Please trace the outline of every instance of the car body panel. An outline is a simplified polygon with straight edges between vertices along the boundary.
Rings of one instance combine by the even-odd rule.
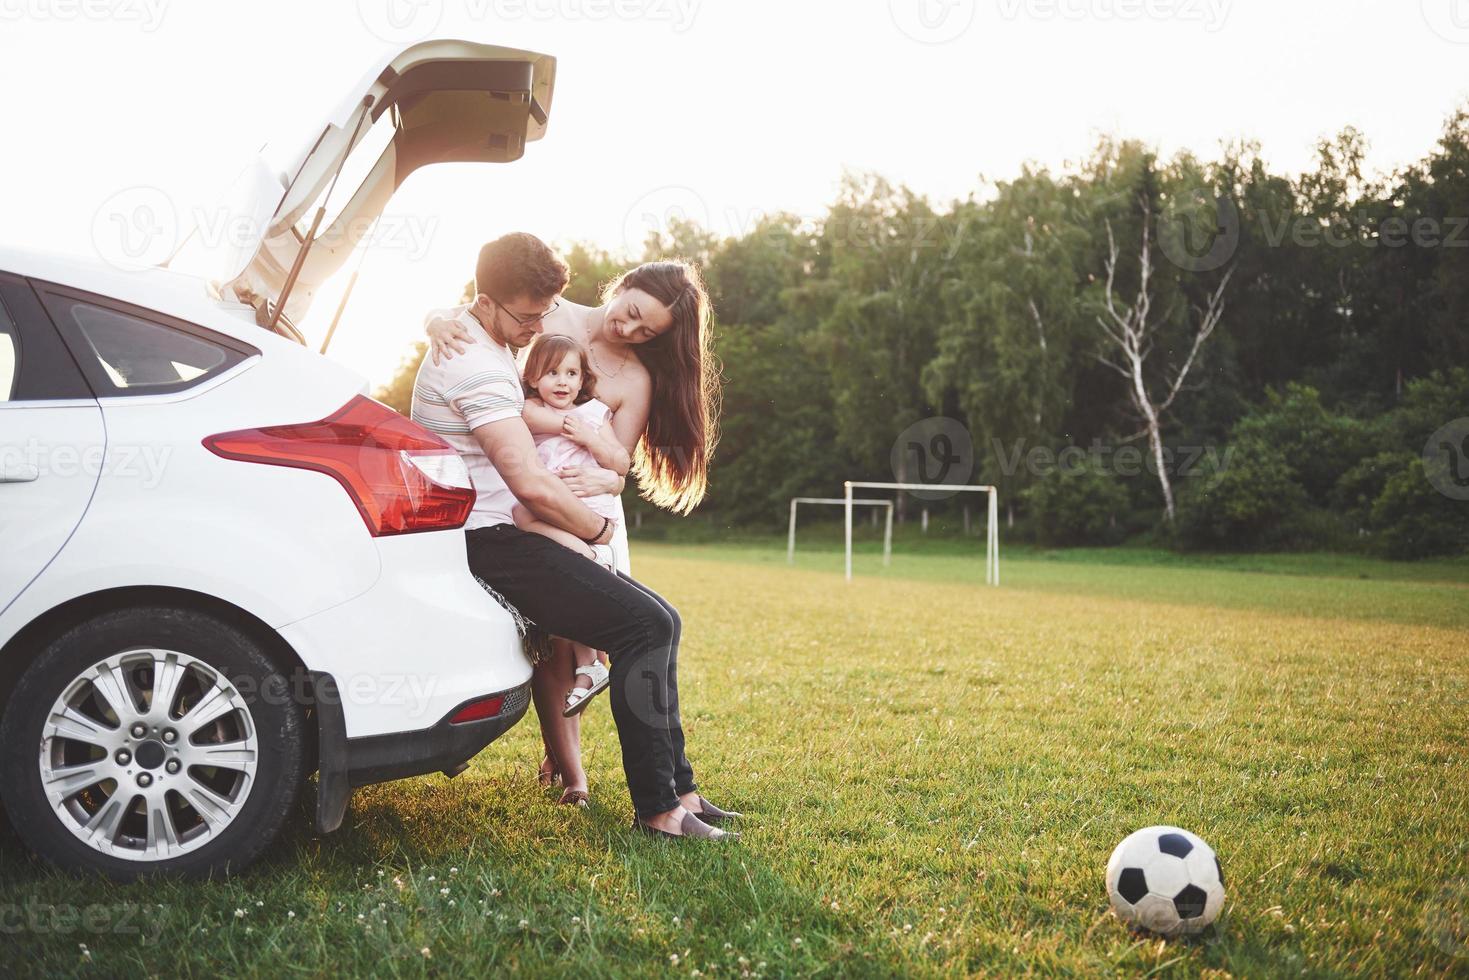
[[[92,498],[105,457],[106,441],[102,413],[95,401],[80,400],[60,403],[50,402],[0,403],[0,546],[0,623],[4,623],[5,613],[62,549],[81,521]]]
[[[248,425],[308,421],[327,415],[360,391],[358,385],[340,377],[335,382],[286,359],[254,357],[199,388],[171,395],[102,398],[98,403],[109,434],[107,475],[99,481],[89,511],[40,582],[0,618],[0,644],[38,614],[72,599],[113,588],[144,586],[172,587],[207,593],[241,608],[271,626],[280,626],[349,599],[371,588],[380,571],[377,549],[354,504],[331,477],[310,471],[242,464],[215,456],[201,445],[203,437]]]
[[[332,674],[341,694],[349,739],[426,728],[439,721],[451,709],[473,697],[517,687],[529,680],[531,667],[524,656],[514,620],[468,573],[464,533],[455,531],[377,538],[383,574],[372,589],[348,602],[282,627],[279,632],[311,668]]]

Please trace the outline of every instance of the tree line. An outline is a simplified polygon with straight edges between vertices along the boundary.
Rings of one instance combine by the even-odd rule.
[[[1408,557],[1469,552],[1469,191],[1469,110],[1454,112],[1429,156],[1384,176],[1365,172],[1366,138],[1352,128],[1318,145],[1314,169],[1294,176],[1270,171],[1256,143],[1227,144],[1212,161],[1184,153],[1165,160],[1139,142],[1104,138],[1087,159],[1056,171],[1031,166],[944,208],[875,174],[849,174],[819,221],[782,213],[765,215],[736,237],[677,219],[650,235],[642,259],[679,255],[703,266],[716,316],[715,341],[726,381],[721,440],[712,465],[710,497],[697,513],[718,526],[777,527],[792,495],[838,495],[843,479],[933,479],[928,449],[948,454],[946,480],[996,484],[1010,535],[1055,545],[1115,543],[1140,536],[1187,549],[1344,548]],[[622,266],[618,256],[580,243],[562,252],[574,271],[569,297],[587,303]],[[418,350],[381,396],[404,411]],[[940,443],[903,445],[900,434],[934,431],[934,418],[952,419]]]

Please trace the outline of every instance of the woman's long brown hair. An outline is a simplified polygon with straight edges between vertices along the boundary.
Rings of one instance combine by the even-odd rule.
[[[659,337],[633,348],[653,379],[648,424],[634,454],[633,471],[645,500],[675,513],[686,514],[702,501],[707,491],[709,462],[718,439],[720,370],[711,348],[710,309],[706,291],[697,267],[681,260],[649,262],[631,270],[607,286],[603,297],[606,302],[627,288],[641,289],[669,308],[673,325]]]

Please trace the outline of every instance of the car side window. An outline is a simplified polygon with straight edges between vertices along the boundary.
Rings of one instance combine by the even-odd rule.
[[[92,399],[92,393],[33,289],[24,279],[0,272],[0,404],[55,400]]]
[[[47,292],[48,305],[98,397],[161,394],[187,389],[237,364],[253,353],[242,345],[208,331],[183,324],[173,325],[165,316],[158,319],[73,296]]]
[[[19,336],[13,321],[2,303],[0,303],[0,402],[11,401],[19,366]]]

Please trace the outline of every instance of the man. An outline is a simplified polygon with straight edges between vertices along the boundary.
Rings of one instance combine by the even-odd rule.
[[[723,814],[698,795],[686,757],[678,710],[676,664],[680,622],[676,611],[650,590],[543,536],[515,528],[510,511],[517,501],[540,518],[595,546],[611,541],[614,522],[594,513],[539,462],[531,433],[523,420],[524,392],[511,348],[525,347],[542,329],[542,319],[556,308],[556,298],[568,283],[568,268],[542,241],[528,234],[514,233],[483,246],[475,271],[475,300],[458,315],[476,341],[467,353],[436,366],[426,357],[415,380],[412,419],[447,440],[465,459],[478,496],[466,528],[469,564],[473,572],[543,630],[607,652],[611,659],[611,708],[621,744],[624,769],[636,814],[634,826],[653,834],[716,840],[739,837],[706,824],[690,809],[713,817]]]

